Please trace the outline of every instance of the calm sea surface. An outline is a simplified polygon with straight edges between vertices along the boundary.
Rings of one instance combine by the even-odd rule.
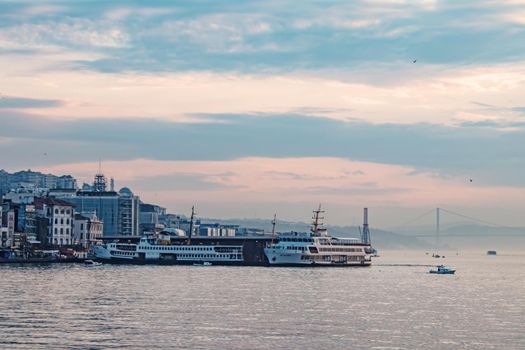
[[[343,268],[333,269],[241,267],[145,266],[105,266],[90,268],[79,265],[22,266],[0,266],[0,349],[102,349],[111,348],[263,349],[525,349],[525,255],[451,254],[441,261],[458,269],[456,275],[430,276],[426,264],[434,264],[438,261],[420,252],[400,253],[383,251],[372,268]],[[412,266],[392,266],[392,264],[406,264]]]

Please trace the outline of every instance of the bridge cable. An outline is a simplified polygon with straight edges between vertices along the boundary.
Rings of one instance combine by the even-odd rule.
[[[508,226],[495,223],[479,219],[465,215],[455,212],[442,208],[440,208],[440,210],[452,215],[454,215],[480,223],[492,226],[500,227],[505,228],[515,228],[517,227]]]

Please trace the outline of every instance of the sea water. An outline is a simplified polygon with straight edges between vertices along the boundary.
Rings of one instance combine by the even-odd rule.
[[[142,349],[146,348],[169,349],[485,349],[525,349],[525,255],[507,255],[487,256],[482,252],[449,252],[444,259],[436,259],[422,252],[382,252],[380,257],[373,260],[374,266],[366,268],[314,268],[158,266],[114,266],[86,267],[80,264],[59,264],[43,266],[0,266],[0,349]],[[442,263],[458,269],[455,275],[435,275],[427,273],[431,266]]]

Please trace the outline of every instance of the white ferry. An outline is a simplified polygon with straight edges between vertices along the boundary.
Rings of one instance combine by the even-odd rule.
[[[128,243],[108,243],[92,247],[96,260],[104,262],[130,264],[145,264],[149,263],[156,264],[199,264],[210,263],[214,265],[242,265],[244,261],[243,256],[243,249],[242,245],[213,245],[189,244],[188,240],[172,242],[170,233],[161,233],[157,234],[147,234],[141,237],[138,244]]]
[[[314,212],[314,220],[311,232],[292,232],[279,234],[277,243],[273,241],[263,249],[271,267],[272,266],[370,266],[372,249],[370,244],[361,243],[359,239],[351,238],[337,238],[329,236],[326,228],[322,227],[320,214],[324,212],[320,208]],[[275,220],[273,221],[274,229],[272,234],[275,234]]]
[[[95,246],[91,249],[97,260],[113,263],[134,264],[193,264],[209,266],[212,264],[219,265],[244,265],[243,245],[197,244],[192,244],[193,221],[195,213],[192,206],[191,221],[189,232],[187,239],[179,240],[169,232],[153,233],[147,233],[142,236],[138,244],[128,243],[108,243]],[[180,229],[177,236],[185,236],[185,232]]]

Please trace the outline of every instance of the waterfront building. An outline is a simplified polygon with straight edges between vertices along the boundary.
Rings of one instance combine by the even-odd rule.
[[[93,186],[83,186],[83,190],[78,191],[74,193],[61,191],[56,191],[52,192],[55,197],[66,201],[75,205],[76,211],[80,214],[88,217],[95,211],[98,217],[103,223],[103,235],[108,236],[127,235],[132,236],[139,235],[140,203],[140,198],[134,195],[130,189],[125,187],[118,192],[106,189],[106,181],[104,175],[99,173],[95,175]]]
[[[200,224],[198,232],[199,232],[199,236],[216,237],[233,237],[236,235],[236,231],[239,227],[236,225],[224,225],[217,223],[212,224]]]
[[[56,185],[53,187],[49,187],[52,189],[72,190],[76,190],[77,188],[77,183],[76,179],[69,175],[65,175],[58,177],[56,180]]]
[[[166,209],[157,205],[152,204],[140,203],[140,230],[141,234],[144,232],[158,232],[165,228],[165,225],[160,223],[160,217],[166,215]]]
[[[140,198],[134,195],[130,189],[124,186],[119,192],[119,234],[124,235],[139,235],[140,215]]]
[[[77,192],[77,189],[52,189],[48,191],[48,195],[51,197],[60,198],[62,199],[75,196]]]
[[[35,185],[27,183],[29,184],[18,184],[18,187],[11,190],[2,196],[5,201],[9,201],[15,204],[33,204],[35,197],[43,197],[47,196],[48,189],[37,187]]]
[[[4,227],[0,226],[0,248],[11,248],[11,247],[13,244],[13,238],[9,233],[7,227]]]
[[[17,210],[16,231],[19,232],[24,233],[26,238],[28,242],[32,243],[36,243],[37,239],[36,232],[36,210],[34,204],[19,204]]]
[[[35,208],[39,216],[47,218],[48,222],[47,243],[56,246],[70,245],[73,244],[73,212],[74,205],[68,202],[59,199],[47,197],[49,198],[35,198]]]
[[[241,227],[237,229],[236,234],[238,236],[251,236],[264,235],[265,233],[264,229],[256,228],[251,228]]]
[[[7,218],[7,229],[8,239],[10,239],[11,245],[14,246],[14,238],[16,222],[15,210],[14,209],[10,209],[6,214]]]
[[[73,227],[73,240],[75,245],[79,245],[86,249],[95,244],[98,244],[102,242],[103,227],[103,223],[97,218],[96,213],[93,213],[91,217],[87,217],[77,213],[76,212],[74,216]]]
[[[49,220],[45,217],[40,216],[36,215],[35,225],[36,239],[42,247],[46,247],[51,245],[48,241],[49,224]]]

